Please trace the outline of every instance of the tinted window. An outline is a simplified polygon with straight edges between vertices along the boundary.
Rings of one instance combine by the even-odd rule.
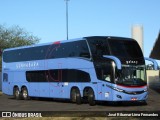
[[[68,43],[56,44],[48,45],[44,46],[34,47],[22,49],[13,50],[9,51],[5,51],[3,55],[4,62],[12,62],[27,61],[34,60],[51,59],[58,58],[75,57],[83,57],[88,58],[90,57],[88,47],[86,43],[86,41],[82,40],[84,41],[66,42]]]
[[[89,58],[90,57],[88,47],[86,43],[86,41],[77,41],[79,42],[74,42],[73,47],[72,45],[71,50],[72,54],[73,54],[77,57],[84,57]]]
[[[49,82],[61,82],[62,78],[62,70],[58,70],[60,69],[56,70],[49,70],[46,72],[48,76]]]
[[[110,50],[111,48],[112,55],[119,57],[135,58],[142,58],[143,56],[143,55],[139,46],[138,43],[133,40],[134,41],[128,40],[109,40]]]
[[[80,70],[70,69],[65,69],[59,70],[61,69],[58,69],[54,70],[49,70],[33,71],[27,71],[26,74],[26,80],[29,82],[88,82],[90,81],[90,77],[88,73]]]
[[[41,47],[36,47],[21,49],[13,50],[9,51],[5,51],[3,55],[3,58],[5,62],[14,62],[25,61],[36,60],[45,59],[46,54],[47,50],[49,47],[50,46],[39,46]]]
[[[28,82],[43,82],[47,81],[47,76],[45,72],[46,71],[27,71],[26,74],[26,78]]]
[[[98,38],[95,37],[93,38],[88,38],[88,42],[92,53],[92,56],[98,56],[109,55],[109,51],[107,41],[107,39],[102,37],[96,37]]]
[[[82,57],[89,58],[90,56],[87,44],[86,45],[86,41],[78,41],[74,42],[69,42],[64,44],[60,44],[60,46],[52,50],[52,52],[50,52],[51,56],[51,58],[58,58],[73,57]]]
[[[8,81],[8,74],[7,73],[3,73],[3,81],[6,82]]]
[[[69,70],[68,71],[68,75],[67,79],[68,77],[67,81],[70,82],[90,82],[90,77],[88,73],[80,70],[76,70],[73,69]],[[66,81],[64,78],[63,81]]]
[[[113,68],[110,60],[104,59],[97,59],[96,62],[94,62],[96,73],[97,77],[99,80],[103,80],[109,82],[113,82]]]

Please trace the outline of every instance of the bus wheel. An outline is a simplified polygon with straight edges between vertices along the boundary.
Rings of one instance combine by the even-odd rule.
[[[71,101],[72,102],[76,102],[77,104],[81,104],[81,97],[79,89],[75,89],[75,88],[71,90],[71,96],[70,94],[71,99],[70,97]]]
[[[29,98],[28,91],[26,87],[22,88],[22,97],[24,100],[28,100]]]
[[[13,94],[15,99],[20,100],[21,98],[21,94],[18,87],[15,87],[13,90]]]
[[[77,104],[81,104],[81,95],[79,89],[76,89],[76,102]]]
[[[94,91],[91,89],[89,89],[88,94],[88,101],[90,106],[94,106],[96,104],[95,99]]]

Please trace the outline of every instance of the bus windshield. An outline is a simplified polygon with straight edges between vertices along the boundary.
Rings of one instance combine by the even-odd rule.
[[[88,42],[91,50],[92,55],[94,56],[98,56],[109,55],[109,54],[115,56],[119,58],[143,58],[143,55],[141,50],[138,44],[138,43],[133,40],[129,39],[116,38],[108,39],[104,37],[95,37],[93,38],[88,38]]]
[[[127,58],[125,57],[133,59],[134,58],[142,58],[143,56],[143,55],[141,51],[140,47],[139,47],[137,42],[129,40],[107,40],[109,41],[110,51],[111,49],[111,54],[120,58]]]
[[[146,80],[145,73],[145,67],[143,66],[123,66],[122,69],[117,71],[116,78],[115,80],[116,84],[120,85],[131,86],[142,86],[146,85],[145,78]]]
[[[143,54],[138,44],[135,40],[122,38],[114,38],[98,37],[94,37],[90,38],[87,38],[88,43],[90,48],[93,59],[94,61],[96,57],[103,57],[103,55],[110,55],[115,56],[120,60],[122,64],[127,64],[127,61],[135,61],[136,63],[136,65],[141,65],[145,64],[144,57],[143,59]]]

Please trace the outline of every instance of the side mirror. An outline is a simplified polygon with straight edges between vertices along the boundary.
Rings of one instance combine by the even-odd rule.
[[[154,70],[158,70],[159,68],[158,69],[158,64],[155,59],[145,57],[144,59],[152,62],[153,64]]]

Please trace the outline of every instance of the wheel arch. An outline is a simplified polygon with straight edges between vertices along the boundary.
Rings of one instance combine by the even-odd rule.
[[[77,86],[72,86],[70,90],[70,94],[73,88],[74,89],[78,89],[82,97],[82,94],[83,96],[81,89]]]
[[[19,86],[17,85],[15,85],[14,84],[13,89],[15,88],[19,88]]]
[[[21,93],[24,87],[25,88],[26,88],[28,92],[28,87],[26,85],[22,85],[21,88]],[[29,95],[29,92],[28,93]]]
[[[90,89],[92,89],[94,93],[95,97],[96,99],[96,95],[95,92],[96,93],[93,87],[89,86],[86,86],[83,90],[83,97],[87,97],[88,95],[89,88]]]
[[[80,90],[78,86],[72,86],[70,90],[71,91],[73,89],[79,89]]]
[[[23,88],[27,88],[28,89],[26,85],[22,85],[21,87],[21,91]]]
[[[20,90],[18,85],[14,85],[13,88],[13,95],[14,93],[14,89],[17,88]]]

